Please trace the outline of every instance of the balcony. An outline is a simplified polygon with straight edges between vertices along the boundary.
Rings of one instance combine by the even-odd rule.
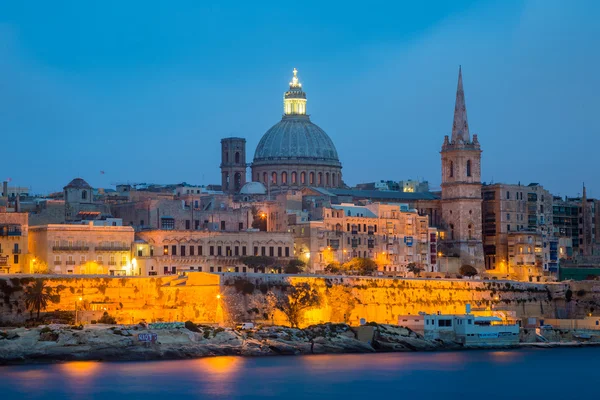
[[[13,248],[12,253],[13,254],[21,254],[21,249],[19,249]]]
[[[98,265],[103,265],[104,264],[102,260],[98,260],[94,262]]]
[[[67,265],[71,265],[72,266],[76,265],[76,262],[75,261],[71,261],[67,260],[65,264]]]
[[[82,251],[89,251],[89,247],[87,246],[70,246],[66,245],[68,246],[53,246],[53,248],[52,248],[54,252],[59,252],[63,251],[67,252]]]
[[[121,261],[120,264],[120,266],[126,266],[127,264],[127,262]]]
[[[13,231],[0,230],[0,236],[20,236],[22,235],[21,230],[11,230]]]
[[[60,265],[63,263],[61,261],[57,260],[55,260],[54,263],[54,265]]]
[[[110,266],[116,266],[116,262],[114,261],[109,261],[108,264]]]
[[[373,234],[374,236],[374,231],[373,230],[369,230],[367,233],[367,234],[372,236]]]
[[[130,246],[96,246],[94,251],[101,252],[127,252],[131,250]]]
[[[353,230],[351,230],[351,234],[353,235],[357,235],[358,233],[359,232],[355,229]]]

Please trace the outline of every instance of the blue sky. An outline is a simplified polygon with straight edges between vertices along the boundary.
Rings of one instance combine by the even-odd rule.
[[[462,66],[471,133],[478,133],[483,151],[483,181],[522,183],[539,182],[557,195],[578,195],[585,180],[589,194],[600,197],[600,179],[596,171],[600,134],[600,52],[600,3],[593,0],[456,1],[284,2],[191,1],[167,2],[142,1],[66,2],[0,2],[0,131],[3,147],[0,179],[12,178],[11,184],[31,187],[35,193],[59,190],[77,175],[96,187],[107,187],[113,182],[185,182],[197,184],[219,183],[219,138],[235,135],[247,138],[249,160],[262,134],[281,118],[283,95],[295,66],[307,94],[310,117],[333,138],[344,167],[344,179],[348,184],[385,179],[426,179],[436,188],[441,181],[439,152],[444,136],[451,131],[458,64]]]

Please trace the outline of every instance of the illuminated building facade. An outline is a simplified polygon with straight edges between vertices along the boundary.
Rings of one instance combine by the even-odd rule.
[[[291,234],[259,231],[227,232],[180,231],[158,230],[150,230],[137,233],[133,254],[137,265],[141,270],[143,275],[168,275],[189,272],[258,272],[242,263],[239,258],[246,256],[264,256],[273,258],[275,262],[273,268],[285,266],[294,257],[294,242]],[[268,270],[259,272],[271,272]]]
[[[121,275],[139,275],[139,270],[131,258],[131,248],[134,238],[134,228],[125,226],[98,226],[91,222],[87,225],[65,224],[54,224],[29,227],[29,249],[33,256],[40,262],[46,264],[51,272],[59,274],[90,274]]]
[[[28,213],[4,212],[0,212],[0,273],[12,273],[29,272],[27,267],[28,259]]]

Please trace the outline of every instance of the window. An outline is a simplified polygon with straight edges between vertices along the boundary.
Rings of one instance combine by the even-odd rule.
[[[87,198],[87,191],[83,190],[81,196],[82,200],[86,200]]]
[[[506,193],[506,199],[509,200],[510,198],[510,193],[508,190]]]
[[[510,220],[510,213],[507,213],[506,216],[506,218],[509,222]]]
[[[466,164],[466,173],[467,177],[471,177],[472,176],[471,173],[471,160],[468,160]]]
[[[278,247],[277,255],[278,257],[282,257],[282,247]]]
[[[287,184],[287,172],[282,172],[281,175],[281,183],[283,184]]]
[[[190,246],[189,250],[190,256],[194,256],[195,248],[194,246]]]
[[[266,185],[267,181],[267,172],[263,172],[263,181]]]
[[[318,185],[321,186],[323,185],[323,175],[320,171],[318,174]]]
[[[470,223],[468,226],[468,238],[471,239],[472,239],[472,226]]]
[[[297,174],[295,171],[291,173],[291,180],[292,184],[296,184],[297,182]]]
[[[242,255],[245,256],[247,255],[247,250],[246,246],[243,246],[242,249]]]
[[[240,163],[240,154],[241,153],[237,152],[235,154],[235,163],[238,164]]]
[[[258,248],[257,246],[254,246],[253,250],[253,254],[256,256],[258,256],[259,255]]]
[[[232,255],[231,248],[230,246],[226,246],[225,250],[225,254],[226,256],[230,256]]]
[[[438,322],[438,326],[441,327],[451,327],[452,325],[452,320],[450,319],[439,319]]]
[[[222,256],[222,246],[217,246],[217,254],[218,256]]]
[[[263,246],[261,248],[261,254],[262,256],[266,256],[266,248],[267,247]]]
[[[221,221],[220,224],[220,229],[223,231],[227,230],[226,229],[226,221]]]
[[[327,172],[325,175],[325,182],[326,186],[330,186],[330,174]]]
[[[209,252],[210,256],[214,256],[215,252],[214,254],[214,246],[210,246],[209,248]]]
[[[191,224],[190,220],[186,220],[185,223],[185,229],[188,230],[191,228]]]
[[[309,177],[309,183],[312,185],[314,185],[315,181],[315,176],[314,172],[310,172]]]
[[[271,183],[275,185],[277,184],[277,174],[276,172],[272,172],[271,177]]]
[[[449,177],[453,177],[454,175],[454,166],[453,161],[450,161],[449,172]]]
[[[272,257],[274,256],[274,247],[270,246],[269,249],[269,256]]]
[[[290,255],[290,249],[289,247],[285,247],[285,257],[289,257]]]
[[[161,229],[166,230],[174,230],[175,226],[174,219],[171,217],[162,217],[161,220]]]
[[[454,240],[454,225],[452,224],[450,224],[450,240]]]
[[[185,256],[186,254],[186,247],[183,245],[181,245],[180,248],[181,256]]]
[[[235,256],[239,256],[239,246],[235,246],[234,249],[234,254]]]
[[[306,184],[306,174],[305,172],[301,172],[300,176],[300,180],[301,184]]]
[[[243,222],[239,222],[238,225],[239,232],[240,231],[244,230],[243,229]]]
[[[336,184],[337,181],[336,178],[336,174],[334,173],[332,173],[332,186],[334,187],[338,186]]]
[[[203,254],[203,248],[200,244],[198,247],[198,255],[202,256]]]
[[[172,245],[171,250],[171,255],[175,256],[176,254],[177,256],[177,247],[176,245]]]
[[[14,264],[18,264],[19,262],[19,255],[17,254],[16,253],[13,257],[13,262]]]

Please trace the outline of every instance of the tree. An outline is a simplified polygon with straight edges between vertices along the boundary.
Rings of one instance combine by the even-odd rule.
[[[416,264],[417,263],[412,262],[407,265],[407,270],[412,273],[416,276],[419,276],[420,274],[423,270],[424,269]]]
[[[368,258],[355,257],[343,265],[343,268],[351,272],[354,272],[360,275],[370,275],[377,270],[377,264],[372,259]]]
[[[472,277],[477,275],[478,273],[477,269],[470,265],[466,264],[460,267],[459,272],[462,275],[468,277]]]
[[[48,274],[51,272],[48,266],[45,262],[35,259],[32,262],[31,268],[31,272],[34,274]]]
[[[295,285],[288,286],[283,293],[275,297],[275,307],[285,315],[293,328],[297,328],[301,322],[305,311],[311,308],[318,306],[321,302],[321,298],[318,291],[309,284],[305,282],[302,282]]]
[[[251,224],[252,228],[257,229],[261,231],[267,231],[267,216],[266,212],[259,210],[256,206],[252,206],[251,211],[253,219]]]
[[[263,256],[244,256],[238,260],[247,266],[256,270],[258,268],[264,272],[267,267],[271,266],[275,263],[275,259],[271,257]]]
[[[338,262],[331,262],[333,263],[329,263],[325,268],[325,272],[333,274],[337,274],[341,272],[342,270],[342,265]]]
[[[25,303],[26,307],[31,311],[29,312],[37,311],[37,319],[39,319],[40,311],[47,309],[48,303],[52,301],[52,293],[53,289],[45,284],[45,281],[42,279],[36,279],[32,285],[28,286],[25,290],[24,294],[25,298]]]
[[[304,262],[298,259],[293,259],[289,261],[289,262],[284,268],[284,273],[289,274],[298,274],[304,271],[305,266]]]
[[[108,314],[109,313],[105,311],[103,314],[103,315],[98,321],[99,323],[104,324],[112,324],[112,325],[116,324],[116,319]]]

